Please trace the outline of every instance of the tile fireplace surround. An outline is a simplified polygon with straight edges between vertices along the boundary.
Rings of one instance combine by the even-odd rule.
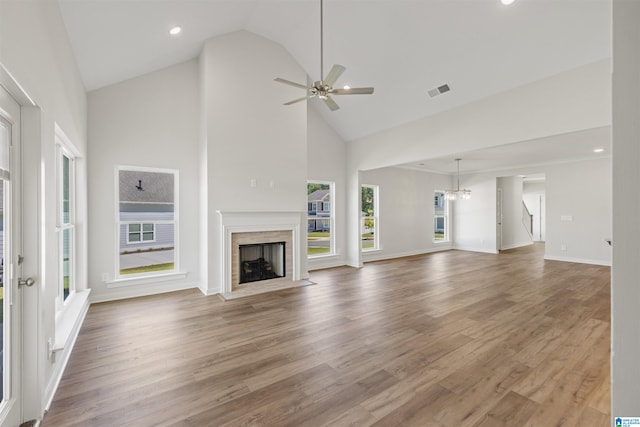
[[[301,280],[300,245],[300,231],[303,212],[236,212],[218,211],[221,229],[222,262],[222,276],[220,293],[223,297],[252,288],[252,293],[266,292],[272,290],[279,285],[287,286]],[[246,244],[281,242],[285,241],[285,256],[286,276],[281,278],[266,280],[239,285],[239,246]]]

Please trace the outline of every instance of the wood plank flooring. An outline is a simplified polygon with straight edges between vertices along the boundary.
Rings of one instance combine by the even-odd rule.
[[[54,401],[41,426],[371,426],[483,427],[514,426],[544,427],[557,426],[601,427],[610,425],[610,269],[606,267],[543,260],[543,246],[535,244],[496,255],[451,251],[365,264],[364,269],[340,268],[311,272],[312,285],[224,302],[217,297],[205,297],[197,290],[91,305]]]

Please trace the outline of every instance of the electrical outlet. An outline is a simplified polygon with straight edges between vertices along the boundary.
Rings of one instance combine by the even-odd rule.
[[[256,179],[250,179],[250,187],[254,188],[257,187],[257,183]]]
[[[567,246],[565,244],[561,244],[560,248],[562,252],[563,251],[567,251]]]
[[[102,275],[102,280],[103,282],[107,282],[109,279],[109,273],[103,272]]]

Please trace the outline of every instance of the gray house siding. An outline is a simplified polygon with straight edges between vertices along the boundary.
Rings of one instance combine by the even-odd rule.
[[[163,249],[174,248],[174,224],[158,223],[156,221],[173,220],[173,212],[121,212],[121,220],[133,222],[141,224],[154,224],[155,232],[154,241],[128,242],[128,224],[121,224],[120,229],[120,252],[134,252],[138,250]]]

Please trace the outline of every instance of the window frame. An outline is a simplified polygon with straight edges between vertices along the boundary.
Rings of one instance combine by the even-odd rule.
[[[58,242],[58,266],[57,293],[55,303],[56,311],[61,311],[69,304],[76,292],[77,270],[76,245],[77,247],[76,218],[77,185],[76,180],[77,152],[62,130],[56,126],[55,133],[56,165],[56,230]],[[69,275],[68,284],[68,292],[65,298],[65,256],[65,234],[67,234],[68,256],[69,256],[67,269]],[[68,183],[68,200],[64,199],[65,170],[64,165],[65,157],[68,161],[67,177]],[[65,200],[68,206],[68,218],[65,219]]]
[[[115,280],[111,282],[132,282],[138,279],[145,279],[159,276],[168,275],[180,274],[179,261],[179,175],[179,171],[175,169],[122,165],[115,166],[115,202],[114,206],[115,216]],[[120,171],[127,171],[140,172],[173,174],[173,220],[155,220],[151,221],[129,220],[121,220],[120,211]],[[120,257],[122,256],[120,243],[122,226],[125,226],[126,244],[132,244],[157,243],[157,226],[162,224],[171,224],[173,227],[173,269],[169,269],[137,273],[121,274]],[[140,233],[142,238],[142,228],[144,224],[153,224],[154,228],[154,237],[153,241],[148,241],[130,242],[129,237],[129,224],[138,224],[142,227]]]
[[[364,188],[369,188],[373,189],[373,215],[363,215],[362,207],[361,205],[360,239],[361,242],[360,247],[361,252],[370,252],[380,250],[379,229],[379,185],[369,184],[361,184],[361,191],[359,196],[362,200],[362,192]],[[366,220],[374,220],[373,235],[373,246],[369,248],[362,248],[362,236],[364,233]]]
[[[450,242],[450,203],[451,201],[447,199],[445,190],[434,190],[433,218],[433,226],[431,234],[433,243],[437,244]],[[441,194],[440,200],[444,213],[442,216],[444,219],[444,237],[441,239],[437,239],[435,236],[437,228],[437,221],[438,215],[436,212],[437,207],[435,201],[436,197],[438,197],[438,194]]]
[[[318,210],[318,202],[309,202],[307,203],[313,205],[314,209],[310,209],[316,213],[316,217],[311,219],[316,221],[321,220],[324,227],[324,225],[328,220],[330,233],[329,240],[330,247],[328,252],[324,253],[312,254],[308,254],[308,238],[307,241],[307,259],[313,259],[332,256],[336,256],[335,239],[336,234],[335,227],[335,212],[333,200],[335,200],[335,182],[331,181],[315,180],[308,180],[306,185],[313,184],[329,185],[329,192],[330,202],[320,202],[321,209],[325,203],[329,203],[329,211]],[[318,217],[317,212],[325,213],[329,212],[329,216]],[[307,212],[307,235],[308,233],[308,225],[310,218]]]
[[[126,235],[127,237],[127,244],[152,243],[156,242],[156,224],[147,222],[141,222],[137,223],[126,223],[127,229]],[[153,238],[150,240],[144,240],[144,234],[149,232],[144,230],[144,225],[150,225],[154,228],[150,231],[153,233]],[[135,234],[139,234],[141,239],[137,241],[132,241],[130,238],[132,233]],[[140,230],[131,232],[131,225],[140,225]]]

